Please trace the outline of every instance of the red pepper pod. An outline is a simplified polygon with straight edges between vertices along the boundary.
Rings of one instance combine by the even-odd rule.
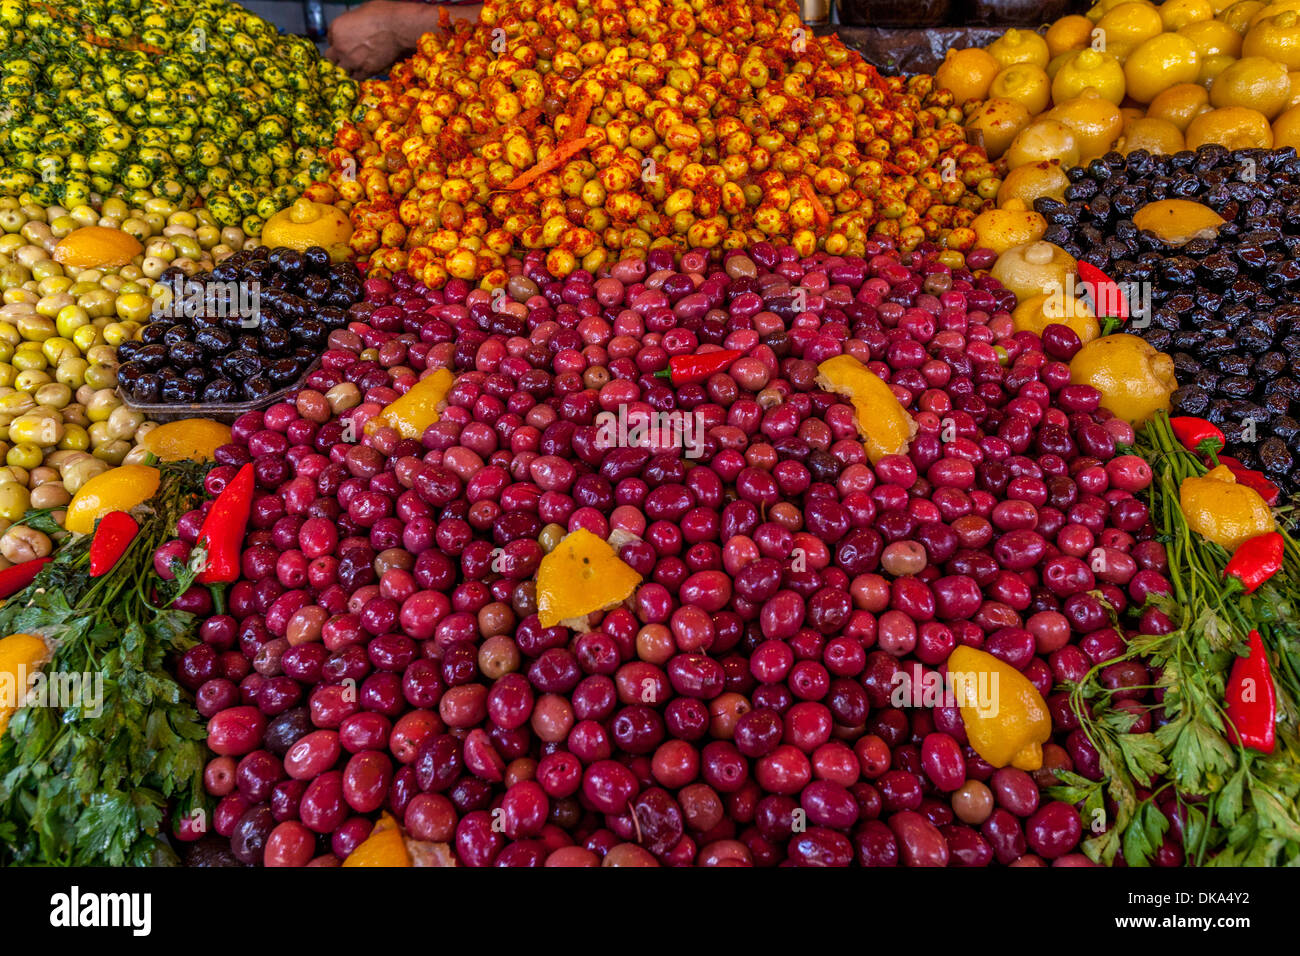
[[[1225,707],[1229,723],[1227,736],[1231,741],[1267,754],[1275,749],[1276,693],[1266,652],[1258,630],[1252,630],[1249,635],[1249,656],[1235,658],[1227,683]]]
[[[53,560],[51,557],[42,557],[17,564],[0,572],[0,599],[7,598],[21,591],[33,582],[42,568]]]
[[[1083,284],[1091,294],[1096,314],[1099,318],[1114,317],[1126,322],[1128,316],[1128,305],[1122,288],[1101,270],[1087,262],[1079,261],[1077,265],[1078,274]]]
[[[1204,454],[1212,451],[1216,453],[1226,445],[1226,438],[1223,432],[1214,424],[1204,419],[1190,416],[1170,417],[1170,424],[1177,439],[1189,450]]]
[[[197,546],[206,550],[204,569],[197,575],[197,582],[204,584],[223,584],[235,581],[240,574],[242,545],[251,510],[251,503],[255,487],[253,465],[249,463],[244,465],[215,500],[201,526]]]
[[[1280,570],[1283,564],[1285,543],[1282,535],[1274,531],[1250,538],[1236,548],[1225,569],[1225,575],[1237,578],[1241,583],[1246,593],[1252,593]]]
[[[1218,459],[1221,464],[1226,466],[1234,476],[1237,482],[1256,491],[1270,507],[1275,506],[1279,500],[1280,492],[1277,486],[1260,472],[1243,466],[1239,460],[1231,456],[1219,455]]]
[[[139,525],[131,515],[123,511],[112,511],[102,517],[97,524],[89,549],[90,574],[92,578],[101,576],[109,572],[123,556],[139,530]]]
[[[655,373],[656,377],[669,379],[675,385],[701,384],[707,381],[712,375],[726,370],[733,363],[744,355],[743,350],[723,349],[704,353],[674,356],[670,358],[668,368]]]

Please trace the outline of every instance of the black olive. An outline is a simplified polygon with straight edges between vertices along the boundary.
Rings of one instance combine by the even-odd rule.
[[[248,400],[258,401],[265,398],[275,390],[273,384],[265,377],[259,375],[246,379],[243,384],[243,393]]]
[[[148,374],[146,368],[140,363],[133,361],[126,361],[118,366],[117,373],[119,384],[130,390],[142,375]]]
[[[234,343],[234,338],[230,333],[222,329],[204,329],[196,334],[195,342],[202,347],[204,351],[210,355],[219,355],[232,350]]]
[[[279,386],[287,385],[299,376],[300,370],[298,361],[293,358],[277,358],[267,364],[266,377]]]
[[[281,247],[271,251],[268,257],[269,263],[280,273],[291,276],[296,275],[302,271],[304,262],[301,253],[295,250]]]
[[[318,312],[317,317],[325,326],[328,331],[345,328],[348,322],[348,316],[344,309],[337,307],[327,306],[321,308]]]
[[[247,379],[260,374],[263,369],[264,360],[256,352],[237,350],[226,355],[219,362],[219,369],[225,376],[237,381]]]
[[[207,384],[203,391],[203,401],[208,404],[237,402],[241,396],[238,387],[227,378],[217,378]]]
[[[250,331],[245,331],[235,337],[234,342],[236,349],[246,351],[257,352],[262,337]]]
[[[265,355],[272,356],[282,355],[291,348],[293,339],[289,332],[281,328],[271,327],[265,330],[255,343],[256,350]]]
[[[169,347],[168,358],[172,365],[179,368],[188,368],[200,365],[204,360],[204,350],[198,344],[191,342],[178,342]]]
[[[135,401],[142,404],[153,404],[161,401],[162,379],[160,375],[151,372],[140,375],[133,386],[132,396]]]
[[[187,369],[181,376],[184,380],[200,388],[206,384],[208,377],[208,370],[202,366],[197,366]]]
[[[161,344],[155,343],[142,346],[136,356],[136,360],[151,371],[156,371],[162,368],[167,360],[167,347]]]
[[[330,259],[328,251],[322,247],[312,246],[303,251],[303,259],[304,267],[310,272],[318,274],[328,274],[330,263]]]
[[[172,323],[168,322],[154,322],[144,326],[140,333],[140,341],[146,345],[162,343],[166,334]]]
[[[313,303],[320,303],[329,292],[329,283],[325,277],[317,275],[308,275],[303,278],[299,285],[300,294],[309,301]]]
[[[303,343],[318,347],[324,344],[329,331],[324,323],[314,318],[308,318],[301,321],[294,330],[294,338]]]

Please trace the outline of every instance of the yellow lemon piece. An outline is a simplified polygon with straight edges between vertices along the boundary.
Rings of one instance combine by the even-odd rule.
[[[127,511],[151,498],[157,491],[160,481],[159,469],[143,465],[122,465],[96,475],[79,488],[67,508],[64,526],[70,532],[81,534],[91,533],[97,520],[108,512],[116,510]]]
[[[1018,134],[1006,152],[1005,157],[1009,170],[1025,164],[1056,160],[1066,168],[1078,165],[1081,153],[1075,133],[1069,127],[1053,119],[1041,119],[1033,122]]]
[[[1041,239],[1047,228],[1046,220],[1036,212],[1020,209],[997,208],[984,211],[972,221],[970,227],[976,234],[976,246],[990,249],[999,254],[1013,247]]]
[[[537,570],[536,589],[539,620],[543,627],[554,627],[563,622],[582,618],[595,611],[616,607],[631,596],[642,579],[640,574],[621,561],[610,544],[586,529],[579,529],[565,536],[542,560]]]
[[[1178,31],[1191,24],[1213,20],[1214,10],[1209,0],[1166,0],[1158,8],[1164,31]]]
[[[979,756],[992,766],[1000,768],[1009,765],[1028,772],[1039,769],[1043,762],[1042,745],[1049,739],[1052,727],[1047,705],[1032,683],[1019,671],[987,652],[960,644],[949,656],[947,662],[947,678],[959,706],[969,743]]]
[[[1083,299],[1066,295],[1062,291],[1041,294],[1022,301],[1011,314],[1015,331],[1029,331],[1041,336],[1045,328],[1051,324],[1066,325],[1078,335],[1082,343],[1086,344],[1100,335],[1100,325],[1088,303]]]
[[[1077,261],[1058,245],[1040,240],[1010,249],[1001,254],[990,271],[991,276],[1017,296],[1019,302],[1040,294],[1056,292],[1064,287],[1071,277],[1077,273]]]
[[[1104,39],[1107,52],[1113,52],[1114,47],[1120,45],[1134,46],[1161,33],[1164,29],[1160,11],[1149,4],[1138,2],[1123,2],[1112,8],[1097,23],[1097,28],[1104,32]]]
[[[1243,36],[1224,23],[1217,20],[1203,20],[1186,25],[1176,32],[1191,41],[1202,58],[1214,55],[1240,56]]]
[[[1021,103],[1031,115],[1036,115],[1045,109],[1050,101],[1051,91],[1051,82],[1046,72],[1037,65],[1027,63],[1011,65],[997,74],[989,89],[989,96],[1011,100]]]
[[[1181,246],[1195,239],[1213,239],[1223,222],[1223,217],[1209,207],[1188,199],[1162,199],[1146,204],[1134,213],[1134,224],[1142,232],[1152,233],[1156,238],[1170,246]]]
[[[1300,150],[1300,105],[1290,107],[1273,122],[1274,147],[1279,149],[1290,147]]]
[[[1288,74],[1291,86],[1291,93],[1287,105],[1287,110],[1300,104],[1300,72],[1293,71]]]
[[[1079,15],[1067,15],[1053,22],[1048,28],[1044,36],[1050,57],[1054,58],[1067,51],[1082,49],[1090,43],[1094,23],[1086,17]]]
[[[1052,81],[1051,92],[1053,102],[1061,103],[1078,96],[1086,89],[1093,88],[1102,97],[1117,105],[1123,100],[1125,92],[1125,71],[1117,59],[1109,53],[1088,48],[1072,54],[1061,64]]]
[[[1187,148],[1192,150],[1209,143],[1216,143],[1231,149],[1256,148],[1271,149],[1273,145],[1272,130],[1267,118],[1259,111],[1243,107],[1227,107],[1208,111],[1195,117],[1189,125],[1185,134]]]
[[[874,463],[886,455],[905,453],[909,443],[916,430],[916,424],[894,395],[887,384],[856,359],[845,354],[824,361],[818,367],[817,385],[822,389],[849,398],[857,413],[857,424],[869,459]]]
[[[1164,119],[1149,117],[1141,117],[1130,121],[1117,144],[1117,150],[1125,156],[1137,150],[1144,150],[1154,155],[1172,155],[1186,148],[1182,132],[1172,123]]]
[[[393,817],[385,811],[365,840],[360,843],[342,863],[342,867],[411,867],[412,863],[402,833]]]
[[[7,693],[0,694],[0,735],[2,735],[10,718],[25,697],[30,684],[40,667],[50,659],[50,648],[40,636],[17,632],[0,640],[0,686],[8,689]]]
[[[1001,69],[1001,64],[984,50],[976,47],[960,50],[950,49],[934,76],[935,86],[952,91],[956,104],[961,105],[970,100],[985,99],[993,79]]]
[[[988,46],[985,50],[1004,68],[1016,64],[1027,63],[1044,69],[1050,59],[1048,44],[1043,37],[1032,31],[1012,28]]]
[[[1262,56],[1283,64],[1290,70],[1300,70],[1300,15],[1292,9],[1258,21],[1246,33],[1242,48],[1242,56]]]
[[[1086,164],[1092,159],[1105,154],[1116,141],[1123,129],[1123,121],[1119,107],[1101,97],[1093,90],[1089,89],[1078,97],[1058,104],[1046,116],[1062,123],[1073,131],[1080,150],[1080,164]]]
[[[149,432],[139,443],[161,461],[210,461],[214,459],[216,449],[231,442],[231,430],[229,426],[209,419],[184,419],[160,425]]]
[[[1173,124],[1180,133],[1184,132],[1194,117],[1209,110],[1209,93],[1204,86],[1197,83],[1185,83],[1172,86],[1157,95],[1150,103],[1146,114],[1148,118],[1165,120]]]
[[[1218,465],[1203,476],[1184,478],[1179,489],[1179,503],[1188,525],[1194,531],[1231,552],[1248,539],[1275,530],[1275,519],[1266,502],[1254,489],[1239,483],[1227,465]]]
[[[1157,411],[1170,409],[1170,395],[1177,388],[1172,357],[1159,352],[1140,337],[1128,334],[1116,334],[1093,340],[1077,352],[1070,362],[1071,384],[1091,385],[1101,393],[1101,406],[1137,428]]]
[[[996,198],[999,207],[1005,207],[1010,200],[1018,200],[1027,208],[1032,208],[1034,201],[1041,197],[1050,197],[1063,200],[1064,192],[1069,185],[1069,180],[1059,163],[1046,161],[1018,166],[1011,170],[1003,180]]]
[[[1243,36],[1250,28],[1252,19],[1257,12],[1265,8],[1265,4],[1259,0],[1238,0],[1238,2],[1231,3],[1216,15],[1216,18],[1230,27]]]
[[[1196,82],[1208,90],[1218,75],[1234,62],[1235,58],[1220,53],[1202,58],[1197,75]]]
[[[1144,0],[1098,0],[1086,13],[1087,18],[1096,23],[1108,13],[1119,6],[1134,2],[1154,8],[1155,5]]]
[[[384,408],[380,413],[366,423],[366,434],[372,434],[380,428],[386,426],[393,428],[404,438],[420,439],[428,427],[437,422],[447,394],[454,384],[454,377],[449,370],[442,368],[421,379],[404,394]]]
[[[144,247],[135,237],[119,229],[97,226],[84,226],[69,233],[54,248],[53,257],[56,262],[73,269],[104,268],[117,268],[126,265],[143,252]]]
[[[1290,76],[1286,66],[1264,57],[1250,56],[1232,62],[1214,79],[1209,91],[1210,103],[1217,108],[1236,106],[1257,110],[1271,121],[1284,110],[1291,94]]]
[[[1030,122],[1030,113],[1020,102],[995,96],[985,101],[967,119],[965,128],[978,131],[982,135],[984,149],[990,159],[997,159],[1004,153],[1014,139]]]
[[[1265,5],[1251,14],[1248,22],[1250,27],[1254,27],[1262,20],[1273,17],[1284,12],[1293,12],[1300,11],[1300,0],[1272,0]]]
[[[1130,54],[1124,65],[1124,72],[1127,94],[1139,103],[1149,103],[1156,95],[1174,85],[1196,80],[1201,59],[1191,40],[1177,34],[1162,34],[1145,41]]]
[[[299,198],[290,206],[272,215],[262,227],[261,242],[269,247],[287,247],[301,251],[314,246],[326,248],[347,243],[352,233],[351,223],[347,215],[334,206]]]

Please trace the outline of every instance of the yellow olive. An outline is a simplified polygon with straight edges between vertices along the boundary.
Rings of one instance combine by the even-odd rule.
[[[78,273],[78,279],[66,290],[78,298],[78,305],[83,305],[80,301],[81,297],[100,288],[98,279],[92,280],[85,278],[85,272]]]
[[[72,304],[65,307],[58,312],[55,322],[58,335],[69,340],[75,330],[91,323],[91,318],[87,311],[78,304]]]
[[[7,467],[0,467],[0,484],[7,482],[17,482],[25,487],[28,485],[29,475],[28,470],[17,466]]]
[[[41,350],[51,364],[57,364],[66,359],[78,357],[82,354],[73,341],[61,336],[56,336],[43,341]]]
[[[99,282],[102,288],[114,294],[115,295],[126,282],[122,277],[115,275],[107,275]]]
[[[85,407],[81,403],[73,401],[64,406],[60,410],[65,424],[76,424],[84,427],[90,423],[85,414]]]
[[[83,354],[104,341],[101,329],[92,324],[81,327],[73,331],[72,341]]]
[[[14,346],[22,342],[24,338],[21,332],[16,325],[6,321],[0,321],[0,340]]]
[[[59,443],[59,449],[85,452],[90,446],[90,439],[88,433],[81,423],[73,423],[66,420],[67,416],[65,414],[64,437]]]
[[[36,287],[42,296],[53,295],[69,291],[74,284],[74,280],[65,275],[56,275],[41,279]]]
[[[142,278],[143,274],[138,265],[131,263],[121,267],[118,271],[118,275],[122,278],[129,281],[136,281]]]
[[[94,290],[86,292],[78,297],[77,304],[80,308],[84,309],[91,318],[108,317],[115,316],[114,306],[115,294],[109,290],[96,287]]]
[[[75,219],[67,215],[63,215],[52,220],[49,224],[49,228],[51,233],[55,238],[62,239],[70,233],[80,225]]]
[[[33,413],[20,416],[13,421],[9,427],[10,435],[9,440],[20,446],[30,444],[42,447],[57,445],[64,435],[64,425],[54,418]]]
[[[97,390],[88,385],[83,385],[78,388],[74,395],[76,402],[85,407],[93,397]]]
[[[16,368],[23,371],[34,369],[39,370],[45,369],[49,363],[45,356],[39,349],[34,350],[30,349],[18,349],[11,360],[11,364]]]
[[[4,362],[0,364],[0,386],[5,387],[6,393],[12,389],[7,388],[13,385],[16,379],[18,372],[9,362]]]
[[[121,406],[121,401],[112,389],[104,388],[96,391],[90,401],[86,403],[88,419],[94,423],[106,422],[113,410]]]
[[[177,235],[172,237],[171,241],[173,246],[177,252],[179,257],[184,258],[197,259],[202,253],[202,248],[196,239],[190,236],[182,235]]]
[[[66,292],[53,295],[45,295],[37,302],[35,311],[40,316],[52,319],[57,316],[60,310],[69,305],[75,305],[75,297]],[[53,328],[53,321],[49,325]]]
[[[165,217],[172,215],[176,212],[176,204],[170,200],[160,197],[152,197],[144,202],[143,208],[145,212],[159,217],[161,221],[166,222]]]
[[[113,410],[106,422],[109,435],[115,439],[128,439],[134,436],[137,429],[144,421],[144,414],[123,405]]]
[[[149,224],[143,220],[133,216],[124,220],[119,227],[122,231],[141,241],[147,240],[151,233],[151,228]]]
[[[142,322],[147,319],[152,309],[152,300],[140,292],[132,292],[125,294],[120,294],[115,304],[116,315],[121,319]]]
[[[40,509],[66,506],[71,500],[71,496],[59,481],[48,483],[43,483],[33,488],[30,494],[30,503],[33,508]]]
[[[193,229],[198,226],[198,219],[192,212],[185,210],[179,210],[171,213],[168,217],[168,228],[178,227]]]
[[[140,323],[131,321],[109,323],[103,330],[104,341],[109,345],[116,347],[127,341],[133,339],[142,327]]]
[[[14,382],[14,387],[20,391],[32,393],[52,381],[48,373],[39,369],[29,369],[19,373]]]
[[[170,264],[169,261],[158,256],[146,256],[141,266],[143,274],[151,279],[158,279]]]
[[[32,264],[31,269],[33,277],[37,280],[43,280],[47,278],[65,275],[60,264],[51,259],[42,259]]]
[[[56,370],[55,380],[72,389],[80,387],[84,382],[84,377],[89,365],[84,358],[74,357],[62,362]]]
[[[102,215],[111,219],[120,220],[126,217],[128,213],[128,207],[124,201],[117,197],[111,197],[103,201],[101,211]]]
[[[80,453],[80,457],[60,467],[60,470],[65,488],[73,495],[90,479],[108,470],[109,466],[106,462],[87,453]]]
[[[30,469],[42,464],[43,454],[41,447],[30,443],[25,444],[19,443],[10,448],[6,454],[6,464]],[[9,515],[0,503],[0,515],[14,521],[25,511],[25,507],[16,515]],[[0,502],[4,501],[0,497]]]
[[[214,226],[203,225],[198,227],[196,231],[196,236],[200,244],[203,248],[214,252],[220,241],[220,231]]]
[[[72,389],[64,383],[52,382],[43,385],[34,392],[35,399],[41,404],[50,406],[56,409],[64,409],[72,400]]]
[[[120,465],[127,454],[131,449],[131,444],[123,440],[114,440],[95,447],[91,452],[94,456],[114,466]]]
[[[87,384],[97,389],[112,389],[116,387],[118,379],[116,366],[93,365],[84,373]]]
[[[164,227],[166,222],[165,215],[158,212],[151,212],[146,210],[145,215],[141,217],[145,223],[149,226],[150,231],[150,235],[158,235]]]
[[[82,226],[91,226],[97,224],[100,216],[91,206],[83,204],[73,207],[68,214]]]
[[[118,363],[115,349],[113,347],[101,344],[97,344],[85,352],[85,358],[94,365],[105,365],[116,367]]]
[[[152,453],[143,445],[138,444],[131,448],[121,463],[125,465],[136,464],[149,464],[153,458]]]
[[[107,443],[115,439],[108,430],[107,420],[94,422],[88,426],[87,431],[92,447],[96,447]]]

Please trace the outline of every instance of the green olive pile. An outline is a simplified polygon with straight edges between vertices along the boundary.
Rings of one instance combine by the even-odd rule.
[[[272,25],[226,0],[172,3],[161,0],[125,0],[37,3],[24,0],[0,0],[0,193],[44,205],[85,205],[93,195],[116,195],[139,207],[152,196],[187,202],[201,197],[220,226],[237,226],[255,236],[268,216],[291,203],[307,185],[329,172],[322,155],[358,97],[356,84],[319,54],[306,38],[280,35]]]

